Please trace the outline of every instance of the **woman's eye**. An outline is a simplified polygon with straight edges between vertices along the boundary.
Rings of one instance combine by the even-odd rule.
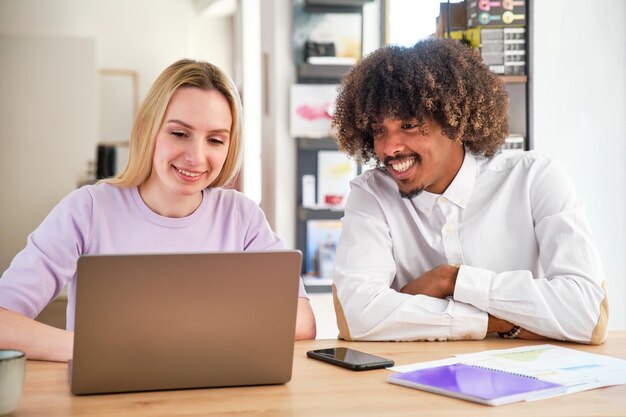
[[[176,137],[185,138],[187,137],[187,134],[185,132],[179,131],[172,131],[170,134]]]
[[[407,123],[402,125],[402,129],[410,129],[416,127],[416,125],[415,124]]]
[[[212,137],[207,139],[209,143],[218,144],[223,144],[226,142],[222,139],[217,137]]]
[[[384,130],[385,129],[379,128],[374,128],[373,130],[372,128],[373,136],[377,137],[383,134]]]

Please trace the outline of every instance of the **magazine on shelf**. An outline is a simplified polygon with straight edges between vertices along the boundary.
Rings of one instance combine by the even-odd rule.
[[[311,138],[323,138],[331,136],[331,123],[335,101],[337,93],[337,85],[333,84],[293,84],[291,88],[290,123],[290,134],[292,137]]]
[[[307,220],[306,259],[306,270],[307,276],[324,279],[332,279],[336,250],[341,230],[341,220]]]
[[[317,155],[317,164],[318,168],[317,183],[317,202],[318,206],[333,208],[343,208],[350,190],[350,182],[358,173],[358,167],[355,161],[339,151],[319,151]]]

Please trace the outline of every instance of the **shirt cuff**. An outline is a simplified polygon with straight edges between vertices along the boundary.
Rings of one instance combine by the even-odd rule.
[[[489,295],[492,281],[496,274],[490,270],[463,265],[459,269],[456,281],[453,298],[457,301],[470,304],[483,311],[488,313],[489,303]]]
[[[449,337],[450,340],[478,340],[483,339],[486,335],[488,324],[488,314],[480,310],[473,306],[460,302],[455,302],[455,312]]]

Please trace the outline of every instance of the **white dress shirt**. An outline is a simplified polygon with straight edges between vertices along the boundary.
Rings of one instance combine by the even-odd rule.
[[[605,339],[608,310],[604,288],[604,273],[584,208],[559,164],[535,152],[500,153],[490,158],[476,156],[466,149],[463,163],[456,177],[441,196],[425,191],[411,199],[402,198],[393,177],[379,169],[367,171],[354,180],[346,206],[336,260],[334,277],[337,315],[342,337],[353,340],[439,340],[482,339],[486,334],[489,313],[536,333],[553,338],[588,343],[600,343]],[[445,299],[399,293],[400,289],[421,274],[443,264],[460,265],[453,297]]]

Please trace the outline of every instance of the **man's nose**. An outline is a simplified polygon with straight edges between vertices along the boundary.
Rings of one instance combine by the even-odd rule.
[[[395,154],[399,153],[404,149],[404,145],[399,134],[393,132],[389,132],[386,136],[384,140],[384,146],[383,150],[385,154],[391,156]]]

